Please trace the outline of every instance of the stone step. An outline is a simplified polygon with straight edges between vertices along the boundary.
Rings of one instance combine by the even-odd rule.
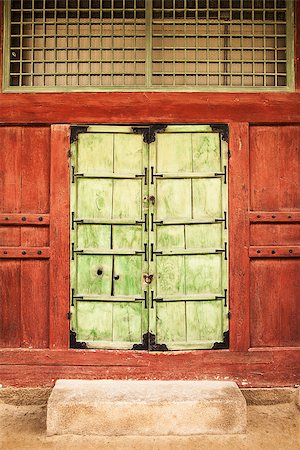
[[[246,428],[246,402],[235,382],[212,381],[108,380],[57,380],[49,399],[47,410],[47,435],[61,435],[65,434],[118,436],[123,435],[143,435],[154,436],[177,435],[216,434],[231,434],[244,433]]]

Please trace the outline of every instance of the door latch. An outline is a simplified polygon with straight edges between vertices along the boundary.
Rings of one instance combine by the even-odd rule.
[[[149,284],[147,285],[151,284],[151,283],[153,279],[153,274],[143,274],[144,283]]]
[[[153,206],[155,203],[155,196],[153,195],[149,195],[151,196],[144,196],[144,201],[147,202],[152,203]]]

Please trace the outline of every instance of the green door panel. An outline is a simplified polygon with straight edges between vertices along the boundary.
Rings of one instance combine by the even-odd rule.
[[[71,309],[72,315],[71,326],[76,332],[78,340],[85,341],[90,348],[129,349],[142,342],[144,333],[155,333],[156,342],[164,344],[171,350],[211,348],[215,342],[223,341],[223,333],[228,330],[227,219],[227,145],[218,132],[213,132],[209,125],[192,126],[168,126],[164,133],[157,133],[155,142],[145,145],[142,135],[132,133],[131,127],[90,126],[86,133],[79,133],[77,142],[72,145],[71,202],[72,212],[71,243]]]

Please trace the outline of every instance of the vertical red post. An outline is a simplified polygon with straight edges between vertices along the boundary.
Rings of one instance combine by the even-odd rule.
[[[230,136],[229,147],[230,151],[229,168],[229,225],[229,288],[231,317],[230,324],[230,351],[247,351],[250,345],[250,314],[249,295],[250,269],[248,252],[249,244],[249,123],[232,123],[230,126]]]
[[[294,59],[295,65],[295,87],[296,91],[300,91],[300,0],[295,0],[294,5],[295,11],[295,35],[294,33],[295,41],[294,47],[295,55]]]
[[[49,314],[50,320],[49,335],[49,345],[51,349],[65,349],[69,347],[69,322],[68,318],[69,306],[69,227],[69,160],[68,153],[70,146],[70,134],[68,125],[51,125],[51,161],[50,184],[50,309]]]

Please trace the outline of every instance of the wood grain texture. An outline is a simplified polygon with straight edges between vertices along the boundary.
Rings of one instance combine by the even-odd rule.
[[[7,214],[1,214],[0,217],[0,225],[20,225],[24,226],[29,225],[36,225],[41,226],[48,225],[49,223],[49,214],[27,214],[29,213],[21,214],[9,214],[5,213]]]
[[[279,223],[277,222],[284,223],[295,223],[300,222],[300,212],[294,211],[283,212],[281,211],[270,211],[272,212],[264,211],[250,211],[249,214],[250,223]]]
[[[260,224],[252,224],[250,227],[250,239],[251,245],[300,245],[300,224],[298,223],[293,224],[289,223],[262,223]]]
[[[300,268],[299,259],[292,260],[282,259],[273,260],[265,259],[255,259],[251,261],[251,282],[250,287],[251,309],[251,347],[274,346],[300,346],[300,305],[298,300],[300,295]]]
[[[0,259],[29,259],[27,258],[42,259],[49,258],[50,254],[49,248],[47,247],[29,247],[23,246],[25,247],[1,247],[0,250]]]
[[[250,347],[249,313],[249,259],[248,255],[249,239],[249,221],[248,217],[249,201],[249,127],[247,123],[235,123],[230,125],[230,138],[229,147],[231,156],[229,160],[229,222],[230,226],[229,233],[229,281],[230,303],[231,318],[230,323],[230,349],[233,351],[245,351]]]
[[[49,245],[49,228],[48,226],[42,227],[27,226],[25,227],[21,227],[21,246],[38,247],[48,247]]]
[[[289,258],[300,257],[300,246],[294,246],[292,245],[288,246],[280,245],[274,246],[251,246],[249,249],[249,257],[252,258]]]
[[[129,124],[156,123],[182,123],[193,124],[238,121],[254,123],[261,122],[268,122],[291,123],[300,121],[300,93],[230,93],[170,92],[162,93],[158,92],[104,93],[92,93],[66,93],[4,94],[0,95],[0,123],[24,124],[29,123],[43,123],[47,124],[56,123],[95,124],[99,123],[106,124],[110,123]]]
[[[0,347],[20,347],[20,325],[21,321],[20,308],[20,288],[21,284],[20,275],[20,261],[13,260],[9,261],[10,260],[2,261],[0,263],[0,297],[1,301],[0,306]]]
[[[250,166],[251,188],[251,209],[265,211],[289,211],[287,212],[299,211],[300,207],[300,156],[299,152],[300,146],[300,127],[296,125],[294,126],[252,126],[250,129]]]
[[[65,125],[53,125],[51,128],[51,173],[50,196],[51,200],[50,209],[50,244],[51,248],[50,267],[50,305],[49,309],[50,331],[49,342],[50,348],[68,348],[69,344],[69,323],[67,316],[69,311],[70,279],[69,260],[70,262],[69,241],[69,232],[70,228],[69,219],[69,204],[70,200],[69,185],[69,165],[68,154],[70,143],[69,127]]]
[[[21,204],[21,197],[20,193],[21,187],[21,159],[22,137],[22,127],[0,127],[0,139],[1,143],[0,150],[0,212],[9,213],[16,213],[20,212]]]
[[[103,378],[118,379],[190,379],[231,380],[237,382],[240,387],[248,387],[290,386],[298,382],[300,367],[300,350],[296,348],[274,349],[256,349],[248,352],[214,351],[199,351],[156,353],[121,351],[107,351],[103,350],[93,351],[72,350],[66,351],[34,350],[29,349],[17,350],[0,350],[0,382],[5,386],[53,386],[56,379],[63,378],[99,379]]]
[[[21,347],[38,348],[47,348],[49,337],[49,261],[43,261],[29,260],[21,262]]]
[[[22,131],[22,147],[21,170],[21,208],[22,212],[27,211],[31,213],[45,213],[49,212],[50,160],[50,154],[49,150],[50,142],[50,127],[36,127],[24,127]]]

